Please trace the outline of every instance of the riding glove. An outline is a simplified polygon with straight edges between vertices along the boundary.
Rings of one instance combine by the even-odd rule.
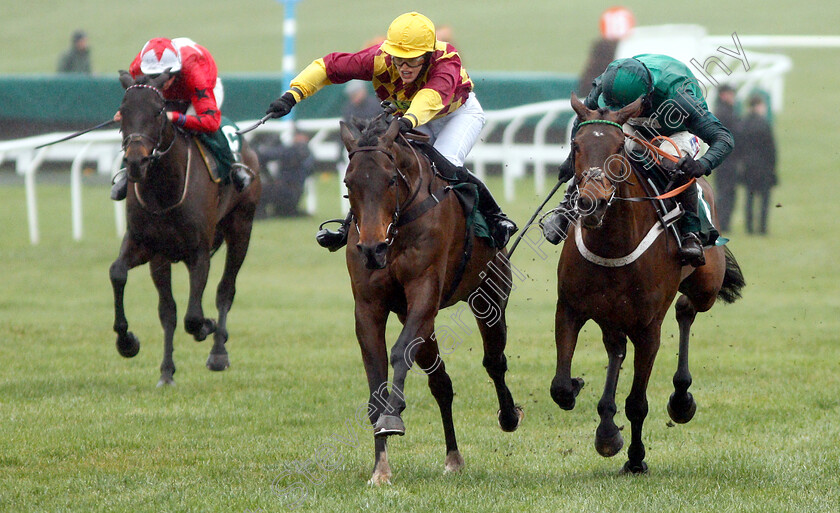
[[[400,133],[405,133],[409,132],[414,128],[410,120],[405,117],[399,117],[398,122],[400,126]]]
[[[688,177],[698,178],[703,176],[709,174],[705,166],[701,163],[695,160],[690,155],[686,155],[680,160],[679,169],[683,171]]]
[[[291,92],[287,92],[271,103],[266,113],[273,118],[281,118],[289,113],[296,102],[294,97]]]

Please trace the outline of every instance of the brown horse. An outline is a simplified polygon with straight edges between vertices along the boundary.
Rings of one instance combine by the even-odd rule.
[[[457,446],[452,417],[453,387],[440,356],[439,343],[452,342],[457,336],[444,325],[435,330],[435,318],[441,308],[466,300],[476,318],[484,346],[483,364],[494,383],[499,403],[498,421],[503,431],[515,431],[522,417],[522,410],[515,405],[504,378],[507,367],[504,351],[507,336],[505,310],[512,283],[512,272],[504,249],[495,249],[468,232],[463,209],[448,183],[435,174],[427,158],[399,135],[399,123],[393,122],[389,125],[379,118],[359,127],[341,123],[341,137],[351,157],[345,179],[356,228],[351,228],[346,257],[355,303],[355,324],[370,391],[368,416],[374,426],[375,462],[370,484],[389,483],[391,472],[386,451],[387,435],[404,435],[405,429],[400,413],[405,409],[404,384],[410,368],[415,364],[427,375],[429,387],[440,408],[446,444],[445,471],[458,471],[465,464]],[[385,328],[390,312],[395,312],[404,326],[391,351],[390,362],[394,370],[393,382],[388,383],[389,361],[385,338]],[[456,344],[448,344],[444,347],[450,352]]]
[[[166,103],[160,88],[170,76],[166,73],[155,78],[139,77],[136,81],[124,71],[119,80],[126,90],[120,109],[126,170],[129,186],[127,201],[127,228],[118,257],[110,267],[110,277],[114,291],[116,346],[122,357],[133,357],[139,352],[139,340],[129,329],[122,304],[128,270],[150,261],[151,275],[159,295],[158,313],[164,332],[164,352],[159,385],[172,384],[175,367],[172,357],[174,332],[176,327],[176,306],[171,289],[171,263],[183,261],[188,268],[190,287],[189,303],[184,320],[185,329],[199,342],[215,332],[214,343],[206,364],[210,370],[224,370],[230,365],[225,345],[227,339],[226,318],[234,298],[236,277],[247,253],[255,209],[260,193],[257,156],[246,145],[241,152],[244,164],[254,171],[254,182],[244,191],[238,194],[233,186],[223,186],[212,179],[195,140],[169,122],[165,114]],[[204,317],[202,299],[208,276],[211,255],[223,242],[227,243],[225,269],[217,291],[218,322]]]
[[[695,414],[696,404],[688,390],[692,379],[687,365],[690,328],[697,313],[709,310],[718,298],[730,303],[739,298],[744,283],[739,266],[731,253],[722,246],[705,249],[706,264],[700,267],[680,266],[675,238],[661,233],[640,257],[637,249],[659,221],[651,201],[620,201],[648,196],[639,176],[634,176],[624,150],[625,138],[621,125],[641,111],[641,99],[617,112],[588,110],[573,94],[572,106],[582,123],[572,143],[575,154],[575,172],[580,194],[576,205],[583,213],[579,224],[574,225],[562,251],[558,266],[558,296],[555,331],[557,351],[556,374],[551,385],[551,396],[562,409],[571,410],[584,380],[571,377],[571,363],[579,331],[587,320],[592,319],[600,326],[608,356],[606,384],[597,407],[601,420],[596,432],[595,448],[603,456],[613,456],[621,450],[624,442],[614,420],[616,387],[629,336],[635,348],[633,384],[625,404],[626,414],[631,423],[632,438],[623,472],[646,473],[645,450],[642,440],[642,426],[648,411],[646,389],[659,346],[662,322],[677,292],[682,293],[675,306],[680,335],[678,367],[673,380],[675,391],[668,402],[668,413],[675,422],[687,423]],[[704,197],[708,199],[714,214],[711,188],[705,180],[699,180]]]

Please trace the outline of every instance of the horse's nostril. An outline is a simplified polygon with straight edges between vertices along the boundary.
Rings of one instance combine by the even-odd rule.
[[[585,196],[580,196],[577,201],[578,209],[584,212],[591,212],[593,205],[593,203],[591,199]]]
[[[374,250],[377,255],[380,255],[386,252],[388,248],[388,244],[384,242],[378,243]]]
[[[357,249],[360,253],[364,253],[364,247],[359,243],[355,245]]]

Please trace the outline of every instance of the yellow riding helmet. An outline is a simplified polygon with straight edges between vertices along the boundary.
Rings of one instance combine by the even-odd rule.
[[[416,12],[411,12],[399,16],[389,26],[382,49],[391,56],[408,59],[418,57],[424,54],[435,50],[436,37],[434,25],[430,19]]]

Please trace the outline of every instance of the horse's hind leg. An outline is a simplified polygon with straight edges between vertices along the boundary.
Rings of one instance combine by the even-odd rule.
[[[718,246],[706,250],[706,265],[699,267],[681,283],[679,289],[682,293],[675,306],[680,335],[679,346],[678,367],[673,379],[675,391],[670,397],[667,408],[670,418],[677,423],[687,423],[692,419],[696,411],[696,402],[688,389],[692,383],[688,359],[691,327],[698,312],[708,311],[714,304],[721,287],[726,267],[726,261],[723,249]]]
[[[506,276],[498,277],[494,280],[488,275],[476,293],[470,296],[469,304],[476,318],[477,324],[482,337],[484,349],[483,365],[494,384],[499,404],[498,421],[502,431],[512,432],[517,429],[524,415],[523,410],[515,404],[511,393],[505,382],[505,375],[508,369],[506,357],[504,353],[507,339],[507,329],[505,313],[512,282],[509,268],[505,265],[495,266],[496,270],[505,271]]]
[[[679,346],[678,365],[673,381],[675,391],[670,397],[667,408],[670,418],[677,423],[687,423],[692,419],[696,411],[696,402],[688,389],[692,383],[692,379],[689,369],[688,357],[690,330],[696,315],[697,311],[687,296],[681,295],[676,304],[676,316],[679,327]]]
[[[110,267],[109,273],[114,295],[115,319],[113,328],[117,335],[116,346],[119,353],[126,358],[134,357],[139,351],[140,345],[139,340],[132,332],[128,331],[128,322],[125,315],[124,306],[124,291],[127,280],[128,270],[147,262],[149,258],[148,253],[130,238],[130,233],[125,234],[118,257]]]
[[[161,375],[157,386],[174,385],[173,377],[176,369],[173,359],[174,346],[173,342],[174,334],[177,323],[176,304],[172,295],[171,282],[171,262],[159,256],[152,259],[150,266],[151,276],[159,295],[158,312],[160,321],[164,331],[164,348],[163,359],[160,367]]]
[[[596,431],[595,448],[599,454],[605,457],[611,457],[618,453],[623,446],[623,440],[620,432],[613,419],[617,410],[615,400],[616,389],[621,368],[626,352],[626,336],[618,331],[604,329],[603,339],[608,355],[608,361],[607,374],[603,393],[597,408],[601,421]]]
[[[227,316],[232,306],[236,290],[236,278],[243,263],[248,250],[252,225],[253,211],[249,214],[237,211],[231,214],[232,220],[224,225],[227,250],[224,272],[217,289],[216,304],[218,311],[217,327],[214,336],[214,343],[206,364],[207,368],[214,371],[222,371],[229,367],[230,363],[225,344],[228,338],[226,323]]]
[[[210,263],[210,255],[207,248],[203,248],[196,251],[194,256],[187,264],[189,275],[190,289],[188,306],[184,321],[185,330],[192,335],[196,341],[202,341],[216,330],[216,321],[204,317],[202,305],[202,299],[208,278]]]

